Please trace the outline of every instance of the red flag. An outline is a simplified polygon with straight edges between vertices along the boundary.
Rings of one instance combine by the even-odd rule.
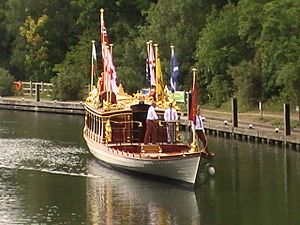
[[[109,90],[114,92],[117,96],[119,92],[119,90],[117,84],[117,76],[111,53],[110,52],[108,48],[107,51],[107,66],[106,70],[108,75],[107,81],[108,79],[108,88]]]
[[[148,57],[149,55],[148,60],[149,66],[150,72],[149,70],[150,78],[150,83],[151,87],[153,84],[155,87],[156,83],[156,81],[155,66],[156,68],[155,59],[154,51],[153,48],[151,40],[150,42],[148,50],[147,48],[148,52]]]
[[[118,92],[117,80],[117,76],[114,64],[113,63],[112,54],[110,51],[109,46],[109,42],[108,37],[103,18],[103,14],[101,14],[100,29],[100,39],[102,47],[103,70],[103,72],[104,91],[112,91],[117,95],[119,91]],[[103,11],[100,12],[103,13]]]

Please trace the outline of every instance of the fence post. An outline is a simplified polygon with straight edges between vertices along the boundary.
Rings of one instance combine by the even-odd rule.
[[[32,87],[32,81],[29,82],[30,92],[30,96],[34,95],[33,94]]]
[[[286,103],[284,105],[284,123],[285,135],[287,136],[291,134],[291,130],[290,115],[290,105]]]
[[[237,104],[237,100],[236,98],[232,98],[232,121],[233,127],[238,127],[238,117]]]
[[[35,86],[35,99],[37,102],[40,101],[40,84],[36,83]]]

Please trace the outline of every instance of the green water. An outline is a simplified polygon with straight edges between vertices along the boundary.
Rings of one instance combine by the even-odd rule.
[[[185,189],[179,186],[160,182],[119,172],[102,166],[90,155],[82,138],[83,117],[78,116],[46,114],[42,113],[20,112],[0,110],[0,224],[77,224],[138,225],[142,224],[153,225],[263,225],[300,225],[300,153],[280,148],[209,137],[209,146],[216,154],[214,164],[216,171],[216,175],[197,186],[194,191]]]

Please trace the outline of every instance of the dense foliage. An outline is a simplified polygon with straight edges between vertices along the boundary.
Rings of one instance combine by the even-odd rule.
[[[191,70],[194,66],[199,69],[197,78],[201,102],[208,102],[218,107],[227,102],[233,96],[237,96],[242,103],[250,107],[261,101],[265,102],[271,99],[279,99],[300,105],[300,2],[296,0],[180,0],[137,0],[133,1],[119,0],[114,1],[94,0],[0,0],[0,66],[10,71],[15,80],[51,81],[55,84],[54,99],[81,99],[86,92],[89,81],[91,56],[90,51],[91,40],[97,40],[97,47],[99,51],[99,8],[105,8],[104,18],[110,42],[114,44],[113,53],[119,81],[128,93],[132,93],[145,86],[145,72],[146,42],[152,40],[159,45],[160,55],[165,83],[169,82],[170,45],[174,45],[180,67],[179,88],[189,90],[191,86]]]
[[[13,78],[8,71],[0,67],[0,96],[6,96],[11,95],[13,91],[12,87],[13,83]]]

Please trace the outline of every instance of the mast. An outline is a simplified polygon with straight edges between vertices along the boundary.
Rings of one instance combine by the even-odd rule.
[[[150,62],[150,43],[148,40],[146,43],[147,56],[146,59],[146,66],[145,70],[146,76],[146,82],[147,86],[149,83],[149,90],[150,92],[151,84],[150,68],[149,64]]]
[[[173,45],[170,46],[171,50],[171,61],[170,65],[171,63],[170,70],[171,68],[170,75],[170,86],[173,94],[174,91],[175,93],[173,79],[174,68],[173,61],[173,57],[175,53],[175,48],[174,50],[175,46]]]
[[[158,66],[157,68],[158,64],[158,44],[155,44],[153,45],[154,47],[155,63],[156,63],[155,66],[155,82],[156,86],[155,87],[156,101],[160,100],[159,99],[159,95],[158,90],[159,89],[158,84],[159,86],[158,79]],[[152,44],[152,40],[151,43],[149,44]]]
[[[108,87],[108,83],[107,68],[107,53],[109,46],[105,45],[107,44],[105,40],[104,33],[104,10],[102,7],[100,10],[100,39],[102,50],[102,55],[103,69],[103,73],[104,91],[106,91],[106,99],[108,102],[108,92],[107,94]]]
[[[149,71],[150,75],[150,85],[152,86],[156,86],[156,73],[155,69],[156,65],[155,58],[155,54],[153,50],[153,42],[151,39],[149,42],[149,63],[150,73]]]
[[[112,100],[112,85],[110,81],[109,83],[110,87],[108,88],[110,89],[109,96],[109,102],[113,101]],[[113,48],[113,44],[109,44],[109,48],[107,49],[110,51],[111,57],[111,61],[112,59],[112,54]],[[109,76],[108,79],[110,79]]]
[[[93,80],[95,68],[94,69],[95,65],[93,64],[98,62],[94,62],[95,58],[94,58],[96,53],[95,50],[95,42],[93,39],[91,42],[92,47],[92,51],[91,64],[92,62],[91,69],[91,76],[90,91],[94,90],[93,89]]]
[[[192,97],[192,104],[191,111],[193,120],[196,115],[196,98],[197,94],[196,85],[196,73],[197,69],[196,68],[192,68],[193,82],[193,88],[192,92],[193,90]],[[194,130],[193,133],[193,143],[196,143],[196,134]],[[192,125],[194,126],[193,122]]]

